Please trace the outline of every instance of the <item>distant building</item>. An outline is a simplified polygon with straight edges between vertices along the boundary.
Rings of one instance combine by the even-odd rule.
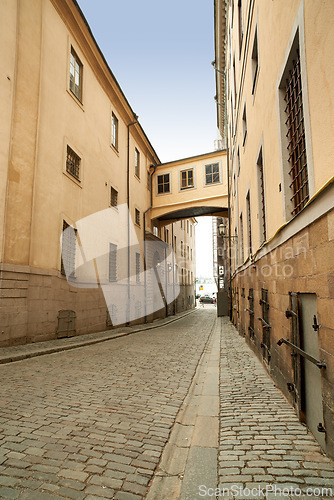
[[[227,140],[229,179],[229,217],[231,312],[233,321],[291,403],[295,406],[301,420],[305,421],[321,445],[329,454],[334,455],[334,379],[332,375],[334,368],[334,290],[333,286],[334,260],[333,162],[334,150],[334,66],[331,61],[334,44],[334,12],[332,0],[215,0],[215,58],[218,125],[222,135]]]

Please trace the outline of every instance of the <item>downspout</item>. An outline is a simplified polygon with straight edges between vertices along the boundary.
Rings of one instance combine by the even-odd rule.
[[[129,325],[130,323],[130,127],[138,122],[138,116],[134,114],[135,121],[134,121],[127,125],[127,238],[128,266],[127,264],[128,269],[127,276],[128,274],[127,287],[127,320],[126,324]]]
[[[150,172],[150,207],[146,210],[144,211],[143,216],[143,232],[144,254],[144,290],[145,302],[144,300],[145,308],[145,318],[144,320],[146,324],[147,322],[147,308],[146,304],[147,288],[147,277],[146,273],[147,269],[146,245],[146,240],[145,236],[146,232],[146,213],[152,208],[153,204],[153,193],[152,189],[153,189],[152,181],[153,175],[155,172],[157,166],[155,165],[150,165],[150,168],[153,167],[153,170],[151,174]]]
[[[174,241],[174,224],[172,221],[172,231],[171,235],[172,239],[172,269],[173,289],[173,315],[177,314],[176,313],[176,307],[175,288],[175,268]]]

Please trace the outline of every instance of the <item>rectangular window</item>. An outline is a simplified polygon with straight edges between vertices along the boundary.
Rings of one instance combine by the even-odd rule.
[[[118,201],[118,191],[112,187],[111,186],[110,197],[110,205],[113,207],[117,207]]]
[[[254,341],[255,332],[254,329],[254,295],[253,288],[249,288],[249,294],[248,298],[249,302],[249,306],[248,310],[249,314],[249,328],[248,326],[249,335],[250,339]]]
[[[241,263],[245,262],[244,261],[244,236],[243,221],[243,217],[241,213],[240,216],[240,253]]]
[[[261,289],[261,298],[260,303],[262,310],[262,317],[258,319],[262,322],[262,340],[261,347],[264,349],[263,354],[264,359],[269,363],[271,358],[270,351],[270,336],[269,313],[269,305],[268,290],[264,289]]]
[[[181,242],[181,257],[183,257],[184,251],[184,245],[182,240]]]
[[[158,194],[167,193],[171,192],[170,191],[170,174],[168,173],[166,174],[158,175],[157,178],[157,188]]]
[[[65,221],[63,221],[62,245],[61,252],[61,274],[66,275],[68,279],[75,277],[75,266],[76,244],[76,238],[77,230],[72,227]]]
[[[181,188],[182,190],[184,189],[193,188],[194,186],[194,180],[193,169],[188,169],[180,172],[181,177],[180,180],[181,184]]]
[[[135,222],[139,227],[141,222],[140,217],[140,212],[136,207],[135,209]]]
[[[136,147],[135,149],[135,174],[139,179],[140,177],[140,154]]]
[[[113,282],[117,281],[117,245],[110,243],[109,246],[109,281]]]
[[[243,138],[243,146],[245,145],[247,134],[247,122],[246,109],[246,105],[245,103],[244,107],[242,119]]]
[[[285,122],[287,131],[286,135],[288,140],[287,146],[289,155],[288,159],[289,167],[290,184],[292,208],[291,214],[294,215],[298,214],[306,204],[309,198],[309,193],[306,150],[304,122],[301,78],[299,49],[297,49],[295,58],[292,63],[292,69],[290,70],[286,80],[285,94],[284,99],[286,104],[285,113],[287,117]]]
[[[70,61],[70,84],[69,86],[70,90],[76,97],[81,103],[82,99],[82,80],[83,66],[73,48],[71,48]]]
[[[260,242],[262,243],[267,240],[266,225],[266,215],[265,196],[264,177],[263,162],[262,147],[258,156],[257,165],[258,180],[259,202],[259,206],[260,228]]]
[[[147,171],[147,190],[150,191],[151,191],[151,176],[149,171]]]
[[[175,235],[174,237],[174,252],[176,252],[177,248],[177,239]]]
[[[219,165],[220,164],[216,163],[215,164],[205,165],[205,183],[206,185],[210,184],[219,183],[220,181],[220,176]]]
[[[169,243],[169,231],[170,230],[166,229],[165,234],[165,242],[168,243]]]
[[[238,146],[237,153],[237,170],[238,170],[237,174],[239,177],[240,173],[241,166],[240,159],[240,151]]]
[[[258,43],[257,30],[257,26],[256,28],[254,38],[252,53],[251,63],[252,67],[252,96],[255,92],[255,88],[258,72]]]
[[[187,220],[187,233],[189,233],[189,220]]]
[[[239,40],[239,58],[241,57],[241,53],[243,37],[243,27],[242,8],[242,0],[238,0],[238,22]]]
[[[190,222],[190,237],[192,237],[192,225]]]
[[[248,253],[251,254],[252,254],[252,239],[251,220],[251,215],[250,196],[250,192],[248,192],[246,197],[246,201],[247,221],[247,228],[248,248]]]
[[[140,283],[140,253],[137,253],[136,251],[136,282],[139,283]]]
[[[66,171],[79,181],[80,181],[80,168],[81,158],[69,147],[71,146],[67,146],[66,168]]]
[[[117,150],[118,150],[118,120],[114,113],[112,113],[111,124],[111,143],[113,147]]]

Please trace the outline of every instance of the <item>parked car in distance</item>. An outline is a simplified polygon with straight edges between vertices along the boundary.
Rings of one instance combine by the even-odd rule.
[[[201,296],[199,300],[202,303],[209,303],[213,304],[214,302],[214,297],[212,297],[208,295],[203,295],[205,296]]]

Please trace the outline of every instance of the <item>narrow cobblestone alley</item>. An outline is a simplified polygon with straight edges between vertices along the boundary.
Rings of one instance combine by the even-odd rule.
[[[100,498],[135,499],[142,498],[165,445],[177,413],[189,387],[199,359],[215,321],[215,313],[211,311],[198,311],[166,326],[90,346],[0,366],[1,374],[1,398],[0,497],[38,500],[63,498],[84,499]]]
[[[73,499],[97,499],[138,500],[142,498],[188,499],[205,497],[246,498],[332,498],[323,488],[334,488],[334,463],[322,453],[314,438],[298,420],[293,410],[275,386],[245,341],[225,318],[216,318],[216,309],[211,305],[166,324],[149,330],[85,347],[1,365],[0,460],[0,499],[46,500],[66,498]],[[169,461],[172,473],[165,480],[179,481],[180,489],[162,489],[156,479]],[[174,453],[165,460],[167,445],[174,444]],[[263,494],[253,491],[258,487],[263,489]],[[219,417],[219,425],[211,424]],[[218,389],[219,367],[221,384]]]

